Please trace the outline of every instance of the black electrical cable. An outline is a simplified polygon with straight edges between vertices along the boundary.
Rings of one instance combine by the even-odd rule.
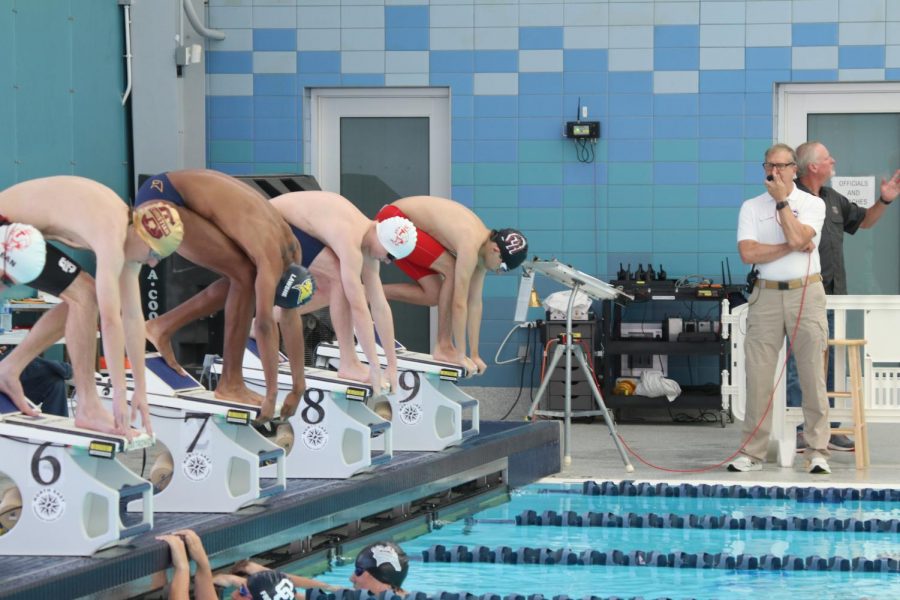
[[[523,359],[520,375],[520,383],[518,392],[516,397],[509,409],[500,419],[501,421],[507,419],[517,405],[521,397],[524,387],[524,380],[525,368],[531,345],[531,327],[527,331],[527,336],[525,356]]]

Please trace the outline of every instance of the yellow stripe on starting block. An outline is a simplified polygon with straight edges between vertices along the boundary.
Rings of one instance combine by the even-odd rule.
[[[442,368],[439,373],[440,379],[450,381],[457,381],[460,375],[460,371],[456,369],[450,369]]]
[[[368,397],[367,390],[363,388],[351,387],[347,387],[345,392],[347,397],[351,399],[365,400]]]
[[[239,425],[249,425],[251,418],[250,413],[246,411],[233,409],[229,409],[226,414],[226,422]]]
[[[88,450],[89,455],[91,456],[110,459],[114,457],[116,449],[115,445],[111,443],[93,440],[89,443]]]

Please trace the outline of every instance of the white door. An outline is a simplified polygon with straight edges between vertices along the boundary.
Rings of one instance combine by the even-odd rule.
[[[371,219],[382,206],[402,197],[417,195],[431,195],[449,198],[451,193],[450,174],[450,101],[448,88],[318,88],[310,92],[310,128],[311,170],[323,189],[340,193],[356,204]],[[412,350],[431,352],[436,326],[436,311],[400,303],[392,303],[397,339]],[[409,282],[408,278],[394,266],[382,267],[382,279],[384,283]]]
[[[835,170],[838,176],[874,176],[876,180],[876,198],[882,177],[890,176],[900,165],[900,82],[844,83],[782,84],[777,89],[776,127],[777,139],[794,147],[808,140],[816,140],[825,144],[837,162]],[[889,208],[874,228],[844,236],[844,251],[849,294],[899,294],[900,289],[900,206]]]

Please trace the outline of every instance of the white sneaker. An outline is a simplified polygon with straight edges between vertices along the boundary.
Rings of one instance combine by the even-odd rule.
[[[808,464],[808,472],[812,474],[830,474],[831,471],[826,459],[820,456],[816,456],[811,459]]]
[[[746,456],[740,456],[726,466],[729,472],[740,472],[763,471],[762,463],[754,460]]]

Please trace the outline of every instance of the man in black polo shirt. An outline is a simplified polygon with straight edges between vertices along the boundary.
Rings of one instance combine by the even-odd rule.
[[[900,192],[900,168],[888,180],[882,179],[880,198],[868,210],[852,202],[832,188],[825,185],[834,174],[835,159],[831,157],[826,147],[821,142],[811,141],[799,146],[796,151],[798,166],[797,188],[823,198],[826,208],[826,215],[822,231],[819,249],[823,282],[826,294],[843,295],[848,294],[843,252],[843,238],[845,232],[852,235],[860,228],[867,229],[875,225]],[[792,356],[787,379],[787,406],[801,406],[801,395]],[[840,451],[854,451],[854,442],[845,435],[831,435],[828,449]],[[797,445],[799,450],[803,450],[806,443],[802,435],[798,435]],[[833,364],[829,362],[828,380],[833,381]],[[833,330],[833,318],[829,312],[829,329]],[[833,428],[839,424],[832,423]]]

